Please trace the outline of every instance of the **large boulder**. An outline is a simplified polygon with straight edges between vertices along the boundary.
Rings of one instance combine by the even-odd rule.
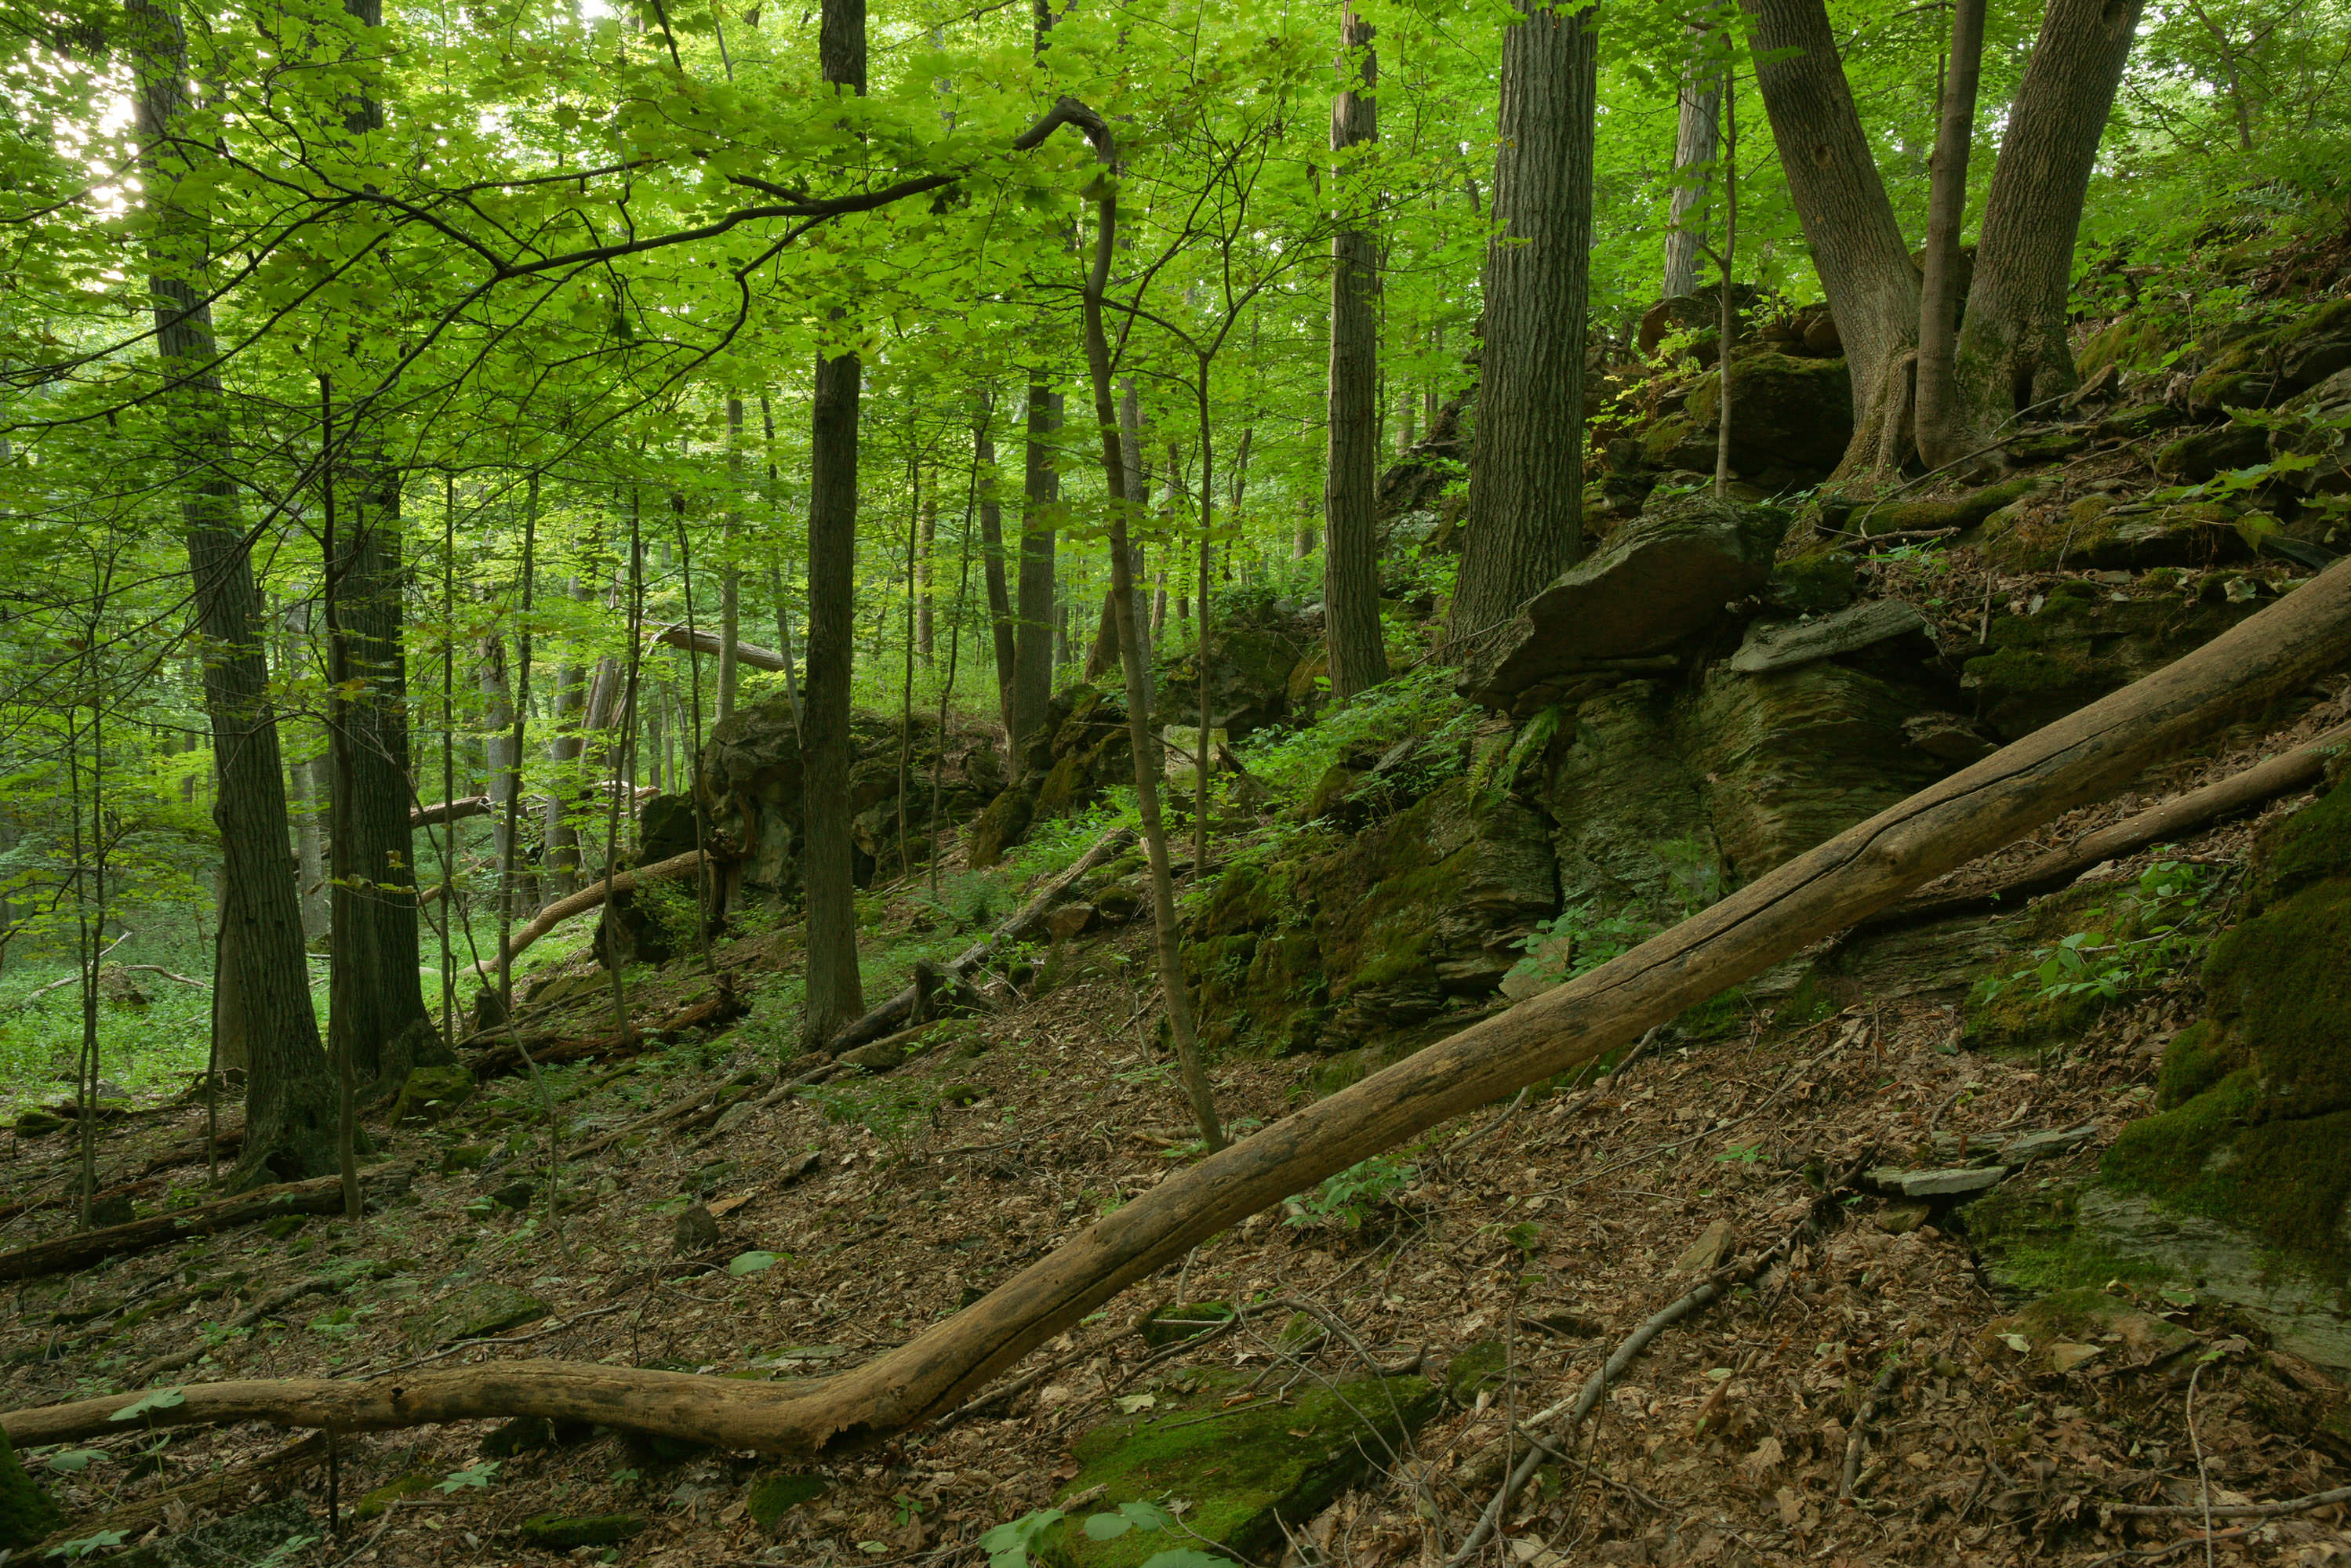
[[[2209,1015],[2174,1038],[2166,1051],[2156,1114],[2126,1126],[2101,1158],[2095,1177],[2052,1195],[2021,1195],[1971,1220],[1993,1281],[2024,1291],[2096,1283],[2118,1276],[2192,1292],[2243,1313],[2270,1333],[2277,1348],[2329,1368],[2351,1368],[2351,971],[2340,959],[2351,944],[2351,785],[2338,784],[2316,802],[2265,829],[2255,844],[2251,916],[2211,944],[2203,972]]]
[[[786,907],[798,903],[804,817],[798,722],[789,700],[780,695],[739,708],[710,732],[697,776],[713,849],[722,860],[721,896],[726,908],[742,902]],[[941,822],[958,825],[977,816],[1004,787],[1004,771],[992,737],[978,727],[952,724],[943,737],[935,716],[915,714],[904,770],[907,857],[925,853],[936,769]],[[852,715],[850,794],[856,877],[861,885],[900,857],[901,730],[895,718],[861,712]],[[654,834],[666,845],[692,832],[692,801],[664,796],[647,803],[643,822],[649,861]]]
[[[1774,554],[1788,524],[1786,514],[1770,507],[1736,505],[1699,494],[1671,498],[1619,528],[1596,553],[1570,569],[1535,598],[1464,670],[1462,693],[1489,706],[1508,707],[1522,693],[1583,674],[1606,662],[1655,654],[1721,625],[1738,612],[1734,606],[1761,593],[1771,579]]]
[[[2195,411],[2210,415],[2236,407],[2265,408],[2276,405],[2351,367],[2351,298],[2327,302],[2283,324],[2246,333],[2219,347],[2191,384],[2188,400]]]
[[[1019,775],[979,817],[967,848],[968,863],[977,870],[994,866],[1040,822],[1065,816],[1092,804],[1108,786],[1133,781],[1132,750],[1124,705],[1094,687],[1080,685],[1051,697],[1043,722],[1022,741],[1016,753]]]
[[[1673,696],[1660,682],[1640,680],[1623,683],[1581,702],[1559,724],[1542,800],[1553,821],[1562,907],[1589,904],[1606,909],[1637,908],[1658,920],[1689,900],[1688,879],[1721,862],[1701,780],[1687,765],[1675,733]]]
[[[1768,353],[1731,360],[1730,462],[1740,475],[1768,481],[1769,475],[1826,474],[1839,463],[1853,434],[1852,386],[1845,361]],[[1686,398],[1686,411],[1696,430],[1711,433],[1718,423],[1719,377],[1711,373],[1701,380]]]
[[[1291,715],[1290,677],[1301,663],[1312,655],[1322,637],[1318,620],[1288,602],[1259,596],[1228,598],[1211,618],[1208,635],[1208,694],[1212,728],[1223,728],[1236,740]],[[1196,647],[1161,664],[1157,677],[1157,706],[1167,719],[1196,724],[1201,656]]]

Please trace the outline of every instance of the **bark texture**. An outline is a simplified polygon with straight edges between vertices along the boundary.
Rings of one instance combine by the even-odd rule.
[[[1938,132],[1932,158],[1928,225],[1924,255],[1917,380],[1916,423],[1920,457],[1932,468],[1959,460],[1977,444],[1956,399],[1955,354],[1958,327],[1960,241],[1984,30],[1984,0],[1955,0],[1949,63],[1940,102]]]
[[[1060,498],[1058,472],[1054,462],[1055,440],[1062,422],[1062,399],[1040,377],[1028,386],[1021,538],[1018,563],[1014,668],[1007,702],[1008,738],[1017,756],[1021,742],[1044,720],[1054,669],[1056,538]]]
[[[1698,286],[1698,266],[1705,236],[1704,209],[1708,204],[1710,168],[1718,154],[1718,121],[1721,99],[1719,76],[1704,63],[1694,63],[1684,75],[1677,103],[1677,121],[1674,160],[1675,183],[1670,202],[1671,225],[1665,242],[1661,298],[1671,298],[1691,294]],[[1688,28],[1693,44],[1707,34],[1702,26]]]
[[[187,145],[179,137],[189,71],[185,37],[175,16],[147,0],[132,0],[124,12],[133,56],[135,114],[153,210],[147,246],[161,367],[178,385],[168,402],[168,430],[183,480],[181,505],[204,658],[203,676],[217,770],[214,815],[222,838],[223,874],[235,892],[224,905],[223,953],[247,1026],[246,1140],[230,1181],[236,1189],[336,1171],[336,1090],[318,1033],[309,993],[277,720],[268,697],[262,601],[233,487],[217,465],[229,442],[209,308],[197,283],[209,261],[204,222],[177,204],[172,192],[187,167]]]
[[[952,1318],[848,1373],[820,1381],[771,1384],[567,1362],[503,1362],[345,1384],[329,1380],[252,1380],[187,1385],[183,1404],[143,1414],[157,1426],[255,1419],[354,1431],[521,1414],[599,1422],[722,1446],[807,1456],[869,1445],[957,1407],[1032,1349],[1218,1231],[1371,1155],[1538,1081],[1591,1061],[1798,950],[1890,904],[1907,891],[2114,789],[2351,656],[2351,564],[2339,564],[2181,660],[1887,809],[1601,967],[1480,1022],[1168,1176]],[[0,1416],[17,1447],[91,1437],[143,1395],[126,1392]]]
[[[1378,540],[1374,502],[1378,457],[1378,253],[1375,236],[1359,212],[1343,213],[1332,243],[1323,580],[1326,637],[1332,695],[1342,701],[1386,679],[1379,598]],[[1341,15],[1341,89],[1333,99],[1330,140],[1334,154],[1376,141],[1376,60],[1372,26],[1357,16],[1352,0],[1343,0]],[[1346,158],[1334,158],[1332,186],[1343,193],[1367,183],[1348,178]]]
[[[995,449],[988,408],[984,408],[981,422],[975,432],[975,452],[980,486],[977,503],[985,591],[987,595],[999,713],[1010,737],[1011,727],[1008,699],[1016,667],[1015,622],[1007,574]]]
[[[2078,382],[2066,337],[2067,300],[2074,244],[2089,179],[2142,9],[2143,0],[2050,0],[2036,46],[2008,115],[2006,131],[1987,194],[1976,267],[1957,350],[1959,393],[1977,427],[1987,433],[2011,423],[2019,411],[2073,391]]]
[[[806,841],[802,867],[807,925],[805,1041],[816,1051],[864,1010],[857,949],[849,777],[852,740],[850,729],[862,362],[854,352],[818,361],[813,401],[809,536],[809,598],[805,706],[800,728]],[[862,97],[865,89],[867,56],[864,0],[823,0],[820,39],[820,68],[826,82]]]
[[[1887,197],[1843,69],[1823,0],[1740,0],[1748,17],[1754,68],[1790,190],[1849,362],[1856,429],[1844,467],[1896,463],[1907,453],[1908,379],[1919,313],[1919,277]]]
[[[1504,35],[1494,211],[1499,229],[1484,267],[1485,329],[1479,413],[1472,451],[1463,557],[1449,617],[1447,644],[1457,659],[1514,617],[1522,603],[1581,555],[1583,357],[1589,279],[1596,52],[1590,12],[1564,15],[1546,9],[1523,12]]]

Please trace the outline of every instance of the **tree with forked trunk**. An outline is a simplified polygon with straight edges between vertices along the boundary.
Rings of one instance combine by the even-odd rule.
[[[2027,409],[2063,395],[2076,383],[2064,330],[2073,246],[2094,162],[2145,0],[2050,0],[2032,57],[2009,112],[1986,201],[1974,273],[1955,348],[1953,419],[1936,438],[1980,445]],[[1740,0],[1748,16],[1757,78],[1794,203],[1849,361],[1856,428],[1838,474],[1892,473],[1917,448],[1914,397],[1923,286],[1871,153],[1823,0]]]

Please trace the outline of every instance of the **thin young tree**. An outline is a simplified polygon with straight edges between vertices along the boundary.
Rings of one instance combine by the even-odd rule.
[[[1917,374],[1916,423],[1919,455],[1928,465],[1937,468],[1963,459],[1974,440],[1970,423],[1959,402],[1956,359],[1959,306],[1959,274],[1971,137],[1980,78],[1985,17],[1984,0],[1953,0],[1949,57],[1939,97],[1938,131],[1931,162],[1928,222],[1924,254]]]

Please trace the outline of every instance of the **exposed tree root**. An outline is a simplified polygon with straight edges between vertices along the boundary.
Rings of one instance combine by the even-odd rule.
[[[1230,1225],[1437,1124],[1586,1061],[1890,904],[1912,889],[2124,784],[2161,757],[2176,755],[2240,715],[2351,658],[2351,566],[2337,565],[2168,668],[2079,711],[1820,845],[1627,954],[1440,1042],[1174,1175],[1099,1220],[972,1306],[866,1364],[822,1381],[759,1385],[722,1377],[559,1362],[496,1363],[369,1381],[268,1380],[188,1385],[182,1404],[141,1413],[158,1425],[248,1420],[371,1431],[443,1421],[532,1415],[594,1422],[733,1448],[807,1456],[874,1442],[956,1407],[1008,1366],[1124,1289]],[[8,1414],[0,1423],[19,1445],[89,1437],[141,1396],[127,1393]]]

